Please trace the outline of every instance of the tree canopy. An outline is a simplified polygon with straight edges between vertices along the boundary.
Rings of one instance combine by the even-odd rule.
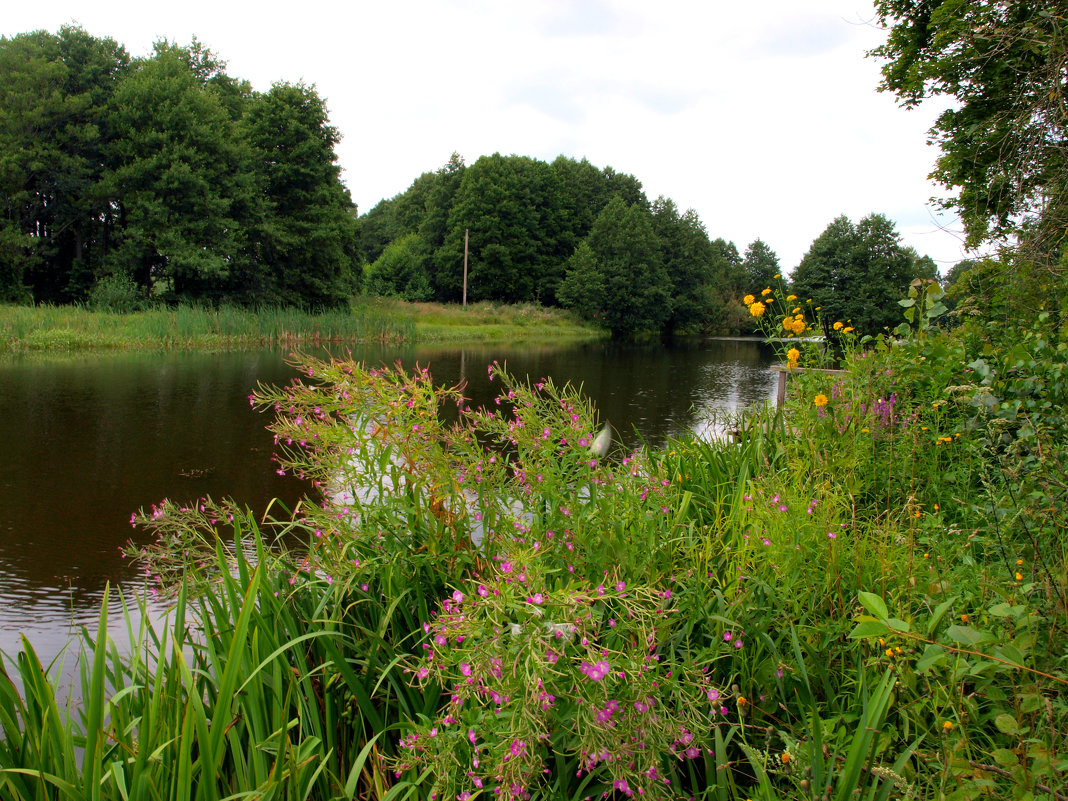
[[[0,299],[41,302],[84,301],[96,283],[114,276],[131,278],[142,295],[164,299],[325,306],[341,304],[351,295],[356,254],[355,209],[340,179],[334,149],[340,136],[328,123],[325,105],[310,86],[278,84],[265,94],[226,74],[224,63],[195,39],[188,47],[161,40],[150,57],[133,60],[114,40],[94,38],[78,27],[65,26],[56,34],[41,31],[0,39]]]
[[[996,0],[877,0],[875,6],[881,24],[889,30],[888,40],[872,54],[884,60],[882,89],[895,93],[908,108],[930,97],[945,96],[955,101],[938,118],[931,133],[941,150],[933,176],[955,194],[944,203],[959,213],[966,229],[968,244],[974,246],[989,238],[1000,239],[1019,234],[1041,251],[1049,253],[1060,249],[1068,221],[1068,85],[1064,82],[1068,63],[1068,18],[1063,4]]]
[[[837,322],[848,323],[862,333],[875,334],[900,322],[901,310],[897,302],[907,295],[909,283],[916,277],[934,278],[937,270],[933,261],[900,244],[900,238],[889,218],[880,214],[871,214],[855,225],[844,215],[835,219],[813,243],[792,275],[792,290],[802,302],[818,308],[826,328]]]

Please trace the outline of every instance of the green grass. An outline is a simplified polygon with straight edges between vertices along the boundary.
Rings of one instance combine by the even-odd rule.
[[[0,353],[179,348],[221,350],[280,345],[286,346],[340,343],[372,343],[393,344],[417,342],[469,343],[569,337],[592,338],[603,334],[561,311],[529,306],[511,306],[482,303],[463,308],[438,304],[413,304],[377,299],[360,299],[347,310],[311,314],[299,310],[272,308],[254,310],[225,306],[215,309],[181,306],[171,309],[155,309],[124,314],[73,307],[0,305]]]

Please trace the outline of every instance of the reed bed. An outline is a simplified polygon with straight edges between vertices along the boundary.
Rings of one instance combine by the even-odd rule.
[[[170,309],[154,309],[123,314],[92,310],[77,306],[51,307],[0,306],[0,352],[148,348],[232,349],[276,345],[312,345],[332,343],[397,343],[413,341],[415,325],[409,317],[389,307],[371,303],[358,303],[347,309],[312,314],[297,309],[277,308],[250,309],[230,306],[211,308],[181,306]]]

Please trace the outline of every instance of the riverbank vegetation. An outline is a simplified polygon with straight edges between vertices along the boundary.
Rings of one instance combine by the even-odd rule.
[[[315,798],[583,798],[596,795],[677,798],[904,798],[1064,797],[1068,767],[1065,563],[1065,438],[1061,376],[1068,354],[1051,316],[1011,332],[1016,348],[993,341],[981,319],[946,334],[933,325],[861,344],[854,332],[842,333],[842,372],[815,372],[816,342],[799,341],[785,414],[769,408],[738,420],[730,440],[673,440],[661,452],[621,452],[582,396],[547,379],[518,380],[493,363],[487,367],[501,388],[497,404],[472,410],[457,390],[434,386],[427,371],[369,370],[357,363],[307,361],[291,386],[260,389],[249,401],[272,416],[280,469],[309,478],[323,492],[276,521],[256,521],[238,504],[206,500],[191,509],[165,501],[136,520],[156,533],[155,543],[137,553],[153,593],[179,593],[167,634],[134,627],[133,655],[121,655],[106,638],[86,640],[81,706],[62,710],[29,649],[15,666],[25,697],[8,687],[1,700],[0,798],[73,797],[93,786],[102,798],[145,797],[226,797],[239,792]],[[289,551],[272,545],[281,533],[306,544]],[[939,299],[917,294],[918,310],[937,309]]]
[[[273,346],[296,347],[329,344],[410,344],[414,342],[466,343],[569,338],[599,338],[604,332],[562,310],[527,305],[473,304],[466,309],[459,306],[429,303],[412,304],[394,299],[361,299],[347,309],[310,313],[291,308],[197,307],[182,306],[121,313],[75,306],[31,306],[0,305],[0,354],[39,351],[85,351],[139,349],[240,349]]]

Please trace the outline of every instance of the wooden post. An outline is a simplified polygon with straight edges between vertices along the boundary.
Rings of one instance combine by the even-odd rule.
[[[463,278],[463,308],[466,308],[467,288],[468,256],[469,229],[465,228],[465,242],[464,255]]]
[[[780,409],[785,405],[788,371],[779,367],[778,372],[778,377],[776,397],[776,408]]]

